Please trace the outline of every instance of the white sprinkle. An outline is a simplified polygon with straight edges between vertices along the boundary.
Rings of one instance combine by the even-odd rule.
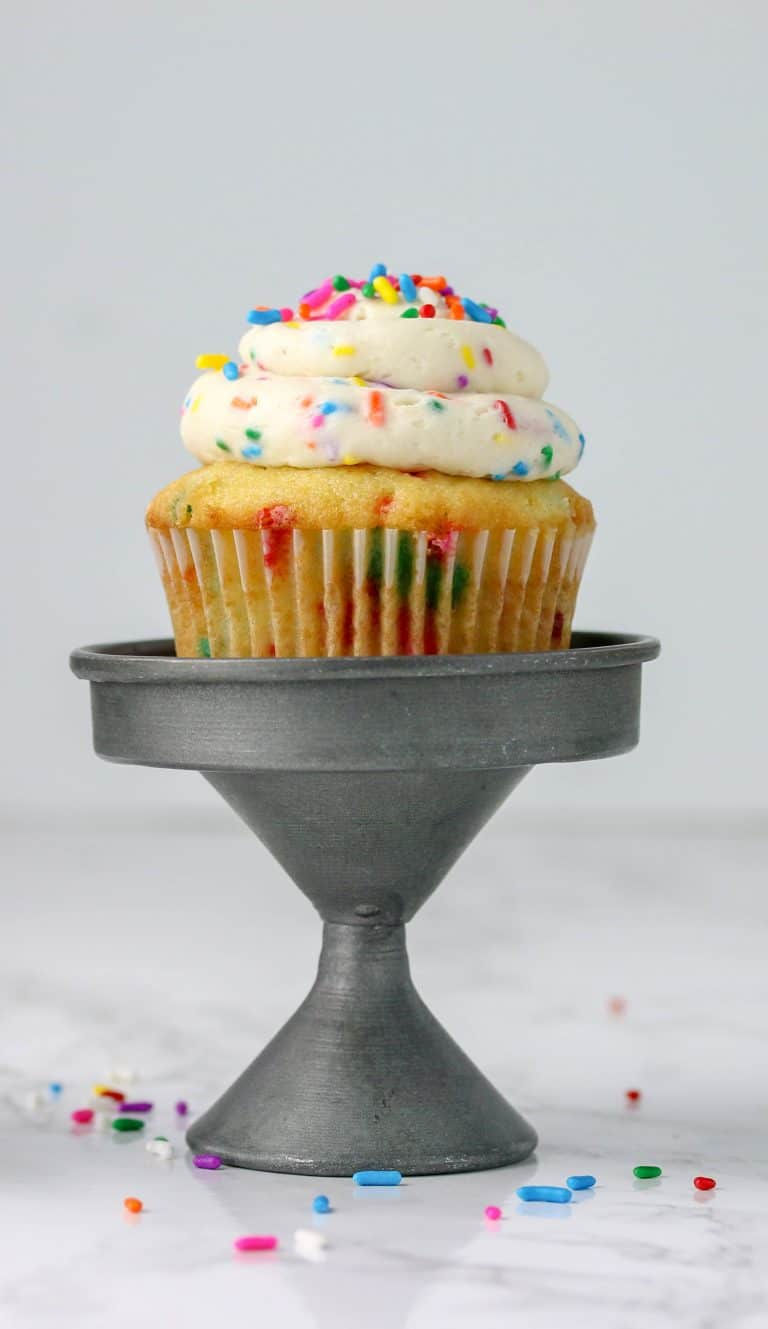
[[[323,1259],[325,1250],[329,1244],[323,1232],[313,1229],[300,1228],[295,1231],[293,1240],[296,1253],[309,1260],[319,1261]]]
[[[168,1160],[172,1158],[174,1153],[173,1148],[168,1140],[152,1139],[147,1142],[145,1147],[147,1151],[164,1160]]]

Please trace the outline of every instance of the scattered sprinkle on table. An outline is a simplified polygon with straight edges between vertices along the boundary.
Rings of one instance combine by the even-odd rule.
[[[488,1220],[496,1221],[502,1218],[502,1212],[501,1208],[495,1205],[487,1205],[483,1213]]]
[[[93,1110],[89,1108],[82,1108],[73,1111],[71,1114],[71,1119],[78,1124],[88,1124],[93,1120],[94,1114]]]
[[[655,1165],[638,1165],[633,1168],[633,1173],[636,1178],[641,1179],[650,1179],[658,1177],[662,1174],[662,1168]]]
[[[322,1214],[330,1212],[330,1204],[329,1197],[321,1193],[312,1200],[312,1208],[315,1213]]]
[[[167,1138],[162,1136],[158,1136],[147,1142],[145,1148],[149,1152],[158,1157],[165,1160],[170,1160],[173,1156],[173,1148]]]
[[[175,1112],[180,1116],[186,1116],[188,1113],[188,1104],[186,1100],[178,1100],[175,1104]]]
[[[625,1092],[625,1096],[628,1102],[633,1103],[637,1103],[641,1100],[642,1094],[639,1089],[627,1089]]]
[[[194,1156],[193,1161],[195,1167],[205,1170],[216,1170],[220,1168],[222,1164],[222,1159],[218,1156],[214,1154],[199,1154]]]
[[[127,1197],[124,1201],[124,1208],[134,1214],[141,1212],[143,1208],[143,1204],[141,1200],[135,1197]]]
[[[357,1186],[398,1186],[402,1180],[402,1175],[398,1170],[366,1170],[355,1172],[352,1179]]]
[[[153,1110],[154,1104],[149,1101],[142,1101],[121,1102],[118,1109],[119,1113],[147,1113]]]
[[[235,1239],[233,1244],[235,1249],[242,1252],[251,1251],[265,1251],[274,1250],[278,1245],[278,1237],[271,1235],[246,1235]]]
[[[596,1178],[590,1174],[568,1176],[565,1183],[570,1190],[583,1190],[590,1189],[596,1185]]]
[[[116,1116],[111,1123],[112,1129],[122,1133],[134,1132],[142,1130],[146,1124],[140,1119],[124,1116]]]
[[[297,1229],[294,1233],[293,1241],[295,1249],[298,1254],[310,1259],[317,1259],[328,1245],[327,1239],[324,1233],[314,1229]]]
[[[518,1188],[516,1193],[520,1199],[526,1202],[539,1201],[562,1204],[570,1202],[572,1195],[570,1189],[562,1187],[529,1185]]]
[[[693,1179],[693,1186],[700,1190],[710,1190],[715,1188],[717,1183],[716,1183],[715,1179],[704,1176],[698,1176]]]
[[[626,1013],[627,1007],[627,1002],[625,998],[621,996],[612,996],[608,1002],[608,1008],[610,1013],[614,1015],[622,1015]]]
[[[57,1082],[51,1082],[48,1086],[49,1093],[54,1096],[61,1095],[63,1087],[61,1083]]]

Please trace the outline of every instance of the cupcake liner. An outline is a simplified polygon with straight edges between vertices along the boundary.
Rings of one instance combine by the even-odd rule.
[[[555,528],[435,533],[384,528],[311,531],[299,529],[221,530],[151,527],[149,532],[170,609],[178,655],[212,657],[366,656],[505,652],[562,649],[569,645],[575,601],[594,529],[572,524]]]

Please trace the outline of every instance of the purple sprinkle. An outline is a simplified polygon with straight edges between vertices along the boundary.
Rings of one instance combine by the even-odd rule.
[[[446,285],[441,292],[442,297],[447,297],[452,295],[455,293],[453,287],[449,285]]]
[[[119,1103],[118,1113],[143,1113],[153,1111],[153,1102],[147,1101],[124,1102]]]
[[[458,387],[463,389],[467,387],[469,382],[468,375],[462,374],[457,377],[457,383]]]
[[[221,1167],[222,1161],[220,1157],[214,1154],[200,1154],[193,1157],[194,1164],[197,1168],[209,1170],[216,1170]]]
[[[186,1100],[178,1100],[175,1105],[175,1111],[180,1116],[186,1116],[188,1113],[188,1104]]]

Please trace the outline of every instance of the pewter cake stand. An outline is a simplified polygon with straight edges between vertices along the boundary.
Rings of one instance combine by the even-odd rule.
[[[90,682],[96,753],[110,761],[199,770],[272,852],[319,911],[325,926],[317,979],[303,1004],[242,1075],[188,1131],[189,1146],[241,1167],[315,1175],[349,1175],[359,1168],[397,1168],[404,1174],[446,1173],[495,1167],[523,1160],[535,1148],[537,1135],[456,1045],[423,1003],[410,980],[404,928],[482,826],[535,764],[605,757],[628,751],[638,740],[641,665],[658,655],[658,643],[649,637],[576,633],[572,649],[560,652],[475,656],[354,659],[208,660],[176,659],[169,640],[98,646],[73,653],[73,672]]]

